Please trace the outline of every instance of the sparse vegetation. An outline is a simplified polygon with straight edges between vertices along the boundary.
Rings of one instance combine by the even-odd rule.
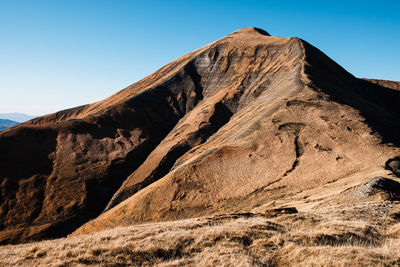
[[[359,265],[386,266],[400,264],[399,257],[400,236],[395,234],[396,224],[385,232],[385,228],[372,225],[365,221],[340,221],[328,216],[308,213],[282,213],[278,215],[269,213],[235,213],[169,222],[152,223],[116,228],[88,235],[77,236],[28,244],[3,246],[0,250],[0,266],[154,266],[276,266],[299,265],[334,266]]]

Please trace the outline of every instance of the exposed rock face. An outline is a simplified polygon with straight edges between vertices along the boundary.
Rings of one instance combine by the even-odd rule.
[[[384,171],[385,162],[399,153],[400,109],[400,92],[355,78],[317,49],[297,38],[270,37],[264,30],[245,27],[213,43],[194,51],[167,65],[144,79],[100,102],[63,111],[35,119],[0,134],[0,180],[2,190],[0,216],[0,241],[4,243],[60,236],[68,234],[90,219],[98,217],[79,228],[75,233],[86,233],[111,227],[139,222],[191,217],[222,211],[245,211],[258,207],[263,210],[272,200],[289,196],[301,190],[317,187],[358,172]]]
[[[400,177],[400,156],[395,156],[397,157],[391,158],[385,163],[386,169],[390,170],[395,175],[398,177]]]
[[[400,183],[391,179],[383,177],[374,177],[368,180],[367,182],[360,186],[360,191],[364,194],[372,194],[376,192],[377,191],[382,191],[389,194],[393,194],[393,193],[398,196],[400,196]]]

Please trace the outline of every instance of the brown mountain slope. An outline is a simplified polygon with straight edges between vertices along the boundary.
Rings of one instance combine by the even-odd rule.
[[[305,190],[315,190],[337,180],[349,181],[349,177],[357,177],[352,183],[366,179],[373,174],[387,174],[384,166],[388,159],[400,154],[397,147],[399,142],[399,92],[355,78],[319,51],[300,39],[271,37],[264,31],[253,28],[245,28],[184,56],[135,84],[100,102],[63,111],[30,121],[0,134],[0,179],[2,191],[0,213],[0,241],[4,243],[60,236],[70,233],[79,226],[107,209],[101,216],[80,228],[76,233],[85,233],[119,225],[127,225],[137,222],[191,217],[223,211],[248,210],[262,210],[275,201],[283,203],[289,199],[304,197]]]
[[[244,65],[249,67],[245,73],[248,83],[238,87],[237,94],[229,105],[232,116],[222,128],[204,143],[190,150],[176,161],[170,172],[153,175],[161,165],[170,148],[179,143],[181,135],[186,140],[184,125],[193,121],[193,114],[201,114],[203,105],[210,102],[212,98],[207,98],[187,116],[183,118],[137,170],[127,179],[109,204],[109,208],[131,195],[128,199],[78,229],[75,234],[85,233],[118,226],[125,226],[137,222],[179,219],[215,213],[245,211],[260,212],[277,202],[286,204],[298,198],[303,198],[306,191],[319,188],[322,193],[324,185],[344,179],[347,186],[365,181],[375,175],[386,175],[385,162],[390,158],[399,154],[399,149],[392,145],[399,145],[399,92],[355,78],[318,50],[305,42],[295,38],[286,39],[287,45],[279,47],[281,54],[269,62],[268,55],[274,55],[276,46],[268,42],[271,37],[246,34],[240,36],[240,40],[259,39],[258,49],[266,51],[267,58],[263,59],[261,54],[254,55],[254,59],[260,60],[263,64],[244,64],[241,54],[230,53],[230,60],[238,63],[229,65],[237,76],[243,73],[236,70]],[[248,41],[238,46],[240,50],[254,49],[254,43]],[[235,87],[226,90],[222,85],[219,93],[230,96]],[[204,70],[199,69],[200,76],[204,77]],[[342,184],[334,190],[345,189]],[[214,70],[214,65],[210,64],[207,68]],[[304,200],[297,205],[303,205],[308,201]],[[143,185],[152,184],[139,191]]]

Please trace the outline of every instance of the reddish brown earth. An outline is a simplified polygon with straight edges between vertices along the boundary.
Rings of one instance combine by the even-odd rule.
[[[193,217],[217,213],[242,211],[263,212],[273,206],[296,202],[298,209],[308,208],[302,200],[311,195],[318,196],[318,192],[333,193],[346,185],[364,182],[373,176],[391,174],[398,164],[400,137],[400,94],[397,82],[357,79],[316,48],[298,38],[271,37],[264,31],[254,28],[244,28],[172,62],[151,75],[102,101],[38,118],[4,131],[0,133],[0,182],[1,186],[0,229],[0,243],[13,243],[64,236],[71,233],[87,233],[147,221],[160,221]],[[329,191],[321,190],[328,184],[333,184]]]

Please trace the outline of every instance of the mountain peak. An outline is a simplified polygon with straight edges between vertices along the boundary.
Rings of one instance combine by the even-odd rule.
[[[247,27],[236,30],[231,34],[244,34],[248,35],[249,34],[254,34],[267,36],[271,36],[268,32],[262,29],[254,27]]]

